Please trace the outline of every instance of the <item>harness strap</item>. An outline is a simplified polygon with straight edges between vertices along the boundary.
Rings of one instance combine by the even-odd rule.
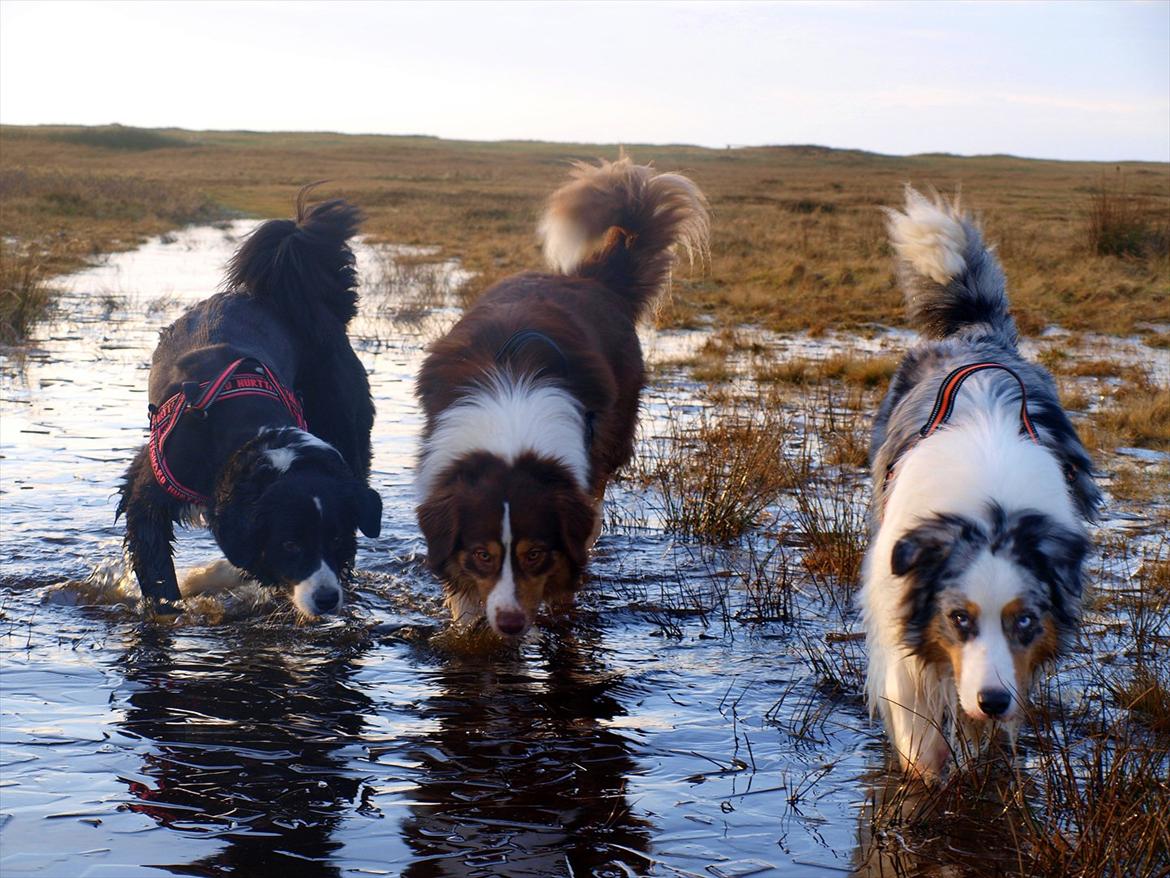
[[[497,351],[494,360],[499,365],[503,365],[514,355],[530,342],[539,342],[544,344],[554,352],[560,361],[562,373],[567,377],[570,371],[568,358],[556,341],[546,334],[535,329],[522,329],[512,334]],[[594,441],[596,413],[588,410],[585,414],[586,448],[590,447]]]
[[[940,426],[948,421],[953,411],[961,385],[972,375],[990,369],[997,369],[1006,372],[1014,378],[1020,387],[1021,396],[1020,419],[1022,428],[1033,441],[1039,442],[1038,434],[1033,426],[1027,410],[1027,396],[1026,387],[1020,376],[1012,369],[1002,364],[988,361],[959,367],[950,373],[941,385],[930,416],[920,431],[920,436],[925,439]]]
[[[495,360],[497,364],[503,364],[527,344],[536,341],[543,343],[555,353],[560,361],[563,374],[567,375],[569,371],[569,365],[568,358],[558,344],[546,334],[534,329],[524,329],[513,333],[504,343],[496,353]]]
[[[184,382],[180,390],[158,407],[150,406],[150,436],[148,444],[151,468],[157,482],[169,495],[182,502],[205,506],[210,503],[210,497],[183,484],[176,478],[166,459],[165,445],[186,412],[195,412],[205,417],[209,408],[217,401],[245,396],[264,396],[280,402],[290,414],[299,429],[308,430],[302,407],[294,392],[280,383],[273,371],[265,363],[246,357],[233,361],[213,379],[202,383]],[[253,371],[237,372],[244,363],[249,361],[256,364]]]
[[[917,438],[887,468],[882,487],[882,511],[889,496],[889,489],[897,467],[908,452],[922,440],[927,438],[950,419],[963,383],[972,375],[985,370],[996,369],[1006,372],[1014,378],[1019,385],[1021,394],[1020,418],[1021,430],[1034,442],[1041,443],[1027,410],[1027,397],[1026,386],[1017,372],[1002,364],[990,361],[959,366],[947,376],[940,386],[931,413],[923,427],[919,430]],[[1066,471],[1066,479],[1070,478]]]

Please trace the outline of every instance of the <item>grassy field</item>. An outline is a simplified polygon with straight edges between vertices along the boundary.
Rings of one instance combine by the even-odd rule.
[[[752,322],[778,330],[857,328],[873,323],[898,324],[902,318],[879,206],[898,202],[903,182],[961,194],[981,215],[1006,264],[1017,315],[1028,333],[1053,323],[1075,330],[1153,335],[1147,324],[1165,321],[1170,311],[1170,165],[1145,163],[1110,164],[1037,161],[1004,156],[965,158],[942,155],[897,157],[808,146],[728,149],[627,145],[634,158],[691,174],[710,198],[715,217],[711,264],[700,274],[681,273],[658,321],[671,326]],[[163,130],[0,126],[0,233],[4,241],[3,297],[6,325],[23,320],[42,280],[101,252],[133,246],[143,236],[226,215],[287,216],[300,184],[328,178],[319,194],[351,198],[368,212],[367,232],[377,240],[439,247],[478,274],[475,289],[504,274],[540,265],[533,232],[544,198],[564,178],[569,160],[617,156],[617,145],[444,141],[436,138]],[[6,330],[8,341],[21,336],[17,325]]]

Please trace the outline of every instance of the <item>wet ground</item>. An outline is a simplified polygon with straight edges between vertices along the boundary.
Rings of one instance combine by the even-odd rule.
[[[932,874],[935,862],[905,850],[873,856],[865,804],[886,781],[882,738],[845,682],[861,665],[846,590],[823,582],[796,583],[788,613],[761,614],[737,573],[768,553],[768,534],[732,549],[712,549],[666,533],[655,493],[632,478],[616,484],[579,613],[572,622],[539,630],[516,651],[444,636],[439,586],[423,567],[410,490],[418,418],[411,383],[426,343],[456,318],[457,265],[417,265],[425,253],[362,246],[361,265],[371,283],[353,333],[378,403],[373,481],[386,503],[381,539],[361,541],[359,580],[344,618],[300,626],[280,597],[257,590],[197,597],[174,624],[141,622],[120,553],[121,530],[113,519],[116,480],[145,435],[147,365],[157,332],[187,304],[214,292],[224,262],[250,223],[177,232],[69,279],[59,315],[25,352],[3,359],[0,614],[3,699],[0,732],[0,873],[9,876],[266,875],[548,876],[848,874],[863,865],[875,874]],[[705,406],[683,370],[664,368],[647,395],[643,446],[659,440],[661,425]],[[905,339],[889,333],[871,341],[770,340],[801,354],[837,346],[898,349]],[[218,556],[207,534],[190,529],[179,536],[179,567],[202,565]],[[663,363],[697,344],[702,335],[646,333],[650,357]],[[1113,532],[1136,541],[1154,539],[1152,522],[1133,515],[1112,521]],[[780,506],[768,533],[793,533]],[[977,846],[952,857],[958,863],[986,861]],[[849,503],[864,501],[864,482],[854,478]]]

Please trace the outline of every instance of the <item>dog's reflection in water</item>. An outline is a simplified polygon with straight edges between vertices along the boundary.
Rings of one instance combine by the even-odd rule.
[[[169,867],[181,874],[333,878],[342,873],[331,861],[342,844],[332,836],[343,817],[362,806],[365,776],[348,767],[341,748],[359,742],[372,702],[350,682],[353,664],[365,647],[289,640],[288,632],[240,631],[240,644],[224,643],[232,634],[216,635],[213,655],[178,647],[166,628],[145,627],[125,656],[124,718],[118,725],[125,735],[142,740],[140,778],[125,779],[132,797],[130,808],[179,833],[215,838],[217,849],[197,862]]]
[[[189,838],[204,837],[217,848],[196,861],[169,866],[180,874],[248,876],[341,876],[348,865],[342,823],[357,814],[392,818],[404,814],[377,795],[389,785],[410,806],[397,828],[388,819],[383,831],[400,831],[405,847],[365,844],[363,865],[372,851],[406,876],[551,875],[643,872],[648,865],[649,823],[634,814],[626,792],[629,777],[638,770],[628,742],[606,722],[625,713],[616,691],[623,683],[597,663],[597,650],[562,632],[546,634],[535,655],[464,653],[419,654],[418,690],[434,693],[405,709],[424,731],[395,739],[372,734],[380,707],[355,680],[357,665],[370,663],[374,640],[357,631],[290,634],[288,628],[217,628],[195,636],[152,626],[142,628],[124,658],[126,682],[117,696],[124,716],[117,726],[142,756],[137,775],[123,779],[132,797],[128,807]]]
[[[628,778],[638,770],[627,741],[606,722],[625,713],[616,692],[622,680],[600,667],[592,646],[563,633],[546,634],[541,646],[544,662],[486,660],[481,656],[450,657],[435,679],[442,690],[421,706],[425,717],[433,722],[433,731],[417,739],[408,755],[420,765],[416,803],[402,829],[417,857],[403,874],[409,878],[494,875],[523,876],[642,874],[648,866],[650,824],[634,813],[627,795]]]
[[[976,753],[979,744],[966,743],[971,758],[963,771],[953,773],[942,786],[928,785],[894,765],[872,772],[865,780],[866,800],[859,813],[858,844],[854,854],[855,876],[862,878],[957,878],[978,875],[1017,875],[1021,862],[1017,857],[1018,840],[1025,837],[1025,826],[1012,825],[1006,805],[1012,794],[1019,794],[1018,782],[1004,753],[995,748],[981,756]]]

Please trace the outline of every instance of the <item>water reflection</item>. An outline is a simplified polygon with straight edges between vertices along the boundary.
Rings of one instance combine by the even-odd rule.
[[[596,645],[561,633],[542,642],[537,667],[519,662],[489,665],[471,657],[450,659],[433,680],[442,690],[422,706],[423,716],[431,720],[434,731],[415,741],[409,755],[419,763],[417,801],[401,828],[416,857],[403,873],[410,878],[501,875],[522,876],[628,874],[645,870],[652,826],[635,812],[627,794],[629,778],[639,771],[628,741],[606,723],[626,713],[616,693],[624,686],[620,675],[605,670]]]
[[[895,765],[872,772],[865,780],[866,799],[860,813],[854,875],[858,878],[961,878],[965,876],[1015,875],[1021,863],[1016,850],[1024,828],[1011,826],[1005,814],[1005,796],[1010,796],[1014,778],[1002,753],[999,761],[987,760],[976,770],[954,778],[941,788],[928,788],[919,782],[906,779]]]
[[[278,871],[285,876],[339,876],[329,858],[341,845],[332,835],[344,815],[362,808],[365,775],[355,770],[352,758],[343,752],[361,736],[371,700],[350,683],[354,661],[365,649],[360,643],[289,641],[288,631],[224,633],[221,641],[194,656],[165,629],[145,625],[124,657],[125,683],[117,697],[124,714],[117,726],[126,735],[140,740],[142,763],[137,775],[122,778],[133,798],[129,809],[147,815],[169,830],[220,842],[216,850],[194,863],[164,866],[177,874],[252,876]]]

